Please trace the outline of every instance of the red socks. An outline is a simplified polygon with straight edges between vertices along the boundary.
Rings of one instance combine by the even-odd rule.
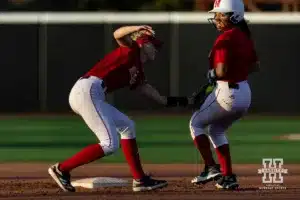
[[[143,170],[141,164],[139,156],[138,148],[137,146],[136,139],[121,139],[121,146],[125,157],[130,168],[130,170],[134,179],[140,179],[144,177],[145,175]]]
[[[61,163],[60,162],[59,169],[63,172],[68,172],[77,167],[91,162],[100,158],[104,156],[105,155],[103,150],[101,146],[98,144],[94,144],[86,147],[72,157],[65,161]]]
[[[215,165],[215,162],[213,158],[212,152],[210,148],[210,142],[208,137],[206,136],[208,135],[201,134],[194,139],[194,143],[197,148],[201,154],[203,160],[205,164],[206,165],[210,166],[211,165]],[[221,166],[222,172],[222,173],[224,176],[228,176],[232,175],[232,166],[230,152],[229,148],[229,144],[225,144],[215,149]]]
[[[59,169],[63,172],[68,172],[77,167],[91,162],[100,158],[104,156],[105,155],[102,148],[99,144],[95,144],[86,147],[69,159],[61,163],[60,162]],[[135,139],[122,139],[121,142],[122,149],[134,179],[140,179],[144,177],[145,175],[143,170],[141,164],[139,156],[137,144]]]
[[[215,163],[212,152],[210,147],[210,143],[209,139],[206,134],[201,134],[194,139],[194,143],[197,148],[199,151],[205,164],[206,165],[208,166],[215,165]]]
[[[232,175],[232,168],[230,152],[229,148],[229,144],[224,144],[224,145],[217,147],[216,150],[217,155],[222,169],[222,173],[224,176],[228,176]]]

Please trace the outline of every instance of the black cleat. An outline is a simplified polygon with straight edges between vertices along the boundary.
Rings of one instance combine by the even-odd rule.
[[[61,172],[59,169],[59,165],[58,163],[52,166],[48,169],[48,172],[50,175],[55,181],[63,191],[68,192],[75,192],[75,188],[71,185],[70,179],[70,175],[69,173]]]
[[[217,189],[224,189],[231,190],[235,190],[239,188],[239,184],[237,183],[237,179],[235,174],[228,176],[223,176],[218,180],[216,185],[215,185]]]
[[[133,191],[136,192],[149,191],[165,187],[168,185],[167,181],[163,180],[157,180],[153,179],[149,176],[144,176],[143,178],[138,180],[134,179],[133,182]]]
[[[203,171],[200,175],[195,177],[195,178],[191,180],[191,183],[196,184],[205,184],[211,181],[217,180],[222,177],[222,175],[220,169],[220,165],[215,165],[213,166],[205,166],[204,170]]]

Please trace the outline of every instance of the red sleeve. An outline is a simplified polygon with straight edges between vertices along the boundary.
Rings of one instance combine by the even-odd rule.
[[[229,41],[227,40],[221,40],[215,45],[214,60],[214,64],[221,63],[226,63],[228,62],[229,54]]]

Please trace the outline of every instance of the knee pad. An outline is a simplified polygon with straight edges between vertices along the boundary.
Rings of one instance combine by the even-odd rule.
[[[210,140],[213,145],[214,148],[219,148],[217,147],[221,146],[225,144],[228,144],[228,140],[225,134],[225,130],[221,129],[223,128],[213,127],[208,127],[208,135]]]
[[[118,139],[114,139],[110,138],[110,139],[102,141],[100,141],[99,145],[101,146],[105,154],[106,155],[110,155],[117,151],[119,148],[120,144]]]
[[[196,139],[194,138],[202,134],[205,134],[205,129],[203,125],[199,123],[195,120],[197,118],[193,117],[192,117],[189,123],[190,133],[193,140]]]
[[[122,127],[118,127],[117,130],[119,133],[121,137],[121,139],[134,139],[136,138],[135,129],[135,123],[131,120],[129,120],[126,124],[126,126]]]

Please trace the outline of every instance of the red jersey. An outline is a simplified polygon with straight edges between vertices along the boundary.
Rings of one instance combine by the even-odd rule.
[[[89,76],[94,76],[98,77],[103,80],[107,88],[107,92],[111,92],[124,87],[128,86],[132,89],[141,84],[145,82],[145,78],[144,71],[140,58],[140,50],[137,44],[134,42],[132,47],[119,47],[108,54],[102,59],[94,65],[92,69],[85,74]]]
[[[225,77],[222,80],[235,83],[247,80],[250,69],[257,60],[256,52],[254,46],[253,41],[243,32],[237,28],[232,28],[219,35],[214,44],[209,57],[210,67],[211,69],[216,67],[218,63],[222,63],[226,64],[228,70]]]

